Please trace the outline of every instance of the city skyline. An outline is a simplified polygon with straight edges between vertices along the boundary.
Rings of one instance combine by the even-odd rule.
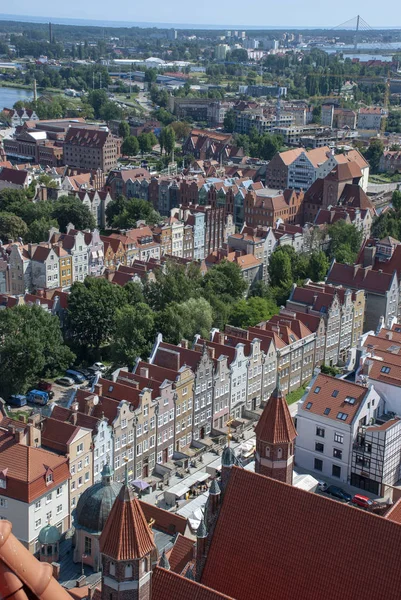
[[[143,7],[140,20],[126,20],[132,10],[123,0],[117,5],[111,19],[106,5],[99,5],[90,0],[85,4],[85,8],[75,0],[68,5],[68,11],[61,6],[56,7],[48,0],[42,0],[35,16],[30,14],[31,6],[24,0],[18,7],[18,14],[0,14],[0,20],[15,20],[27,22],[45,22],[49,20],[59,24],[106,26],[112,27],[131,26],[146,27],[152,26],[162,28],[169,27],[199,29],[223,29],[229,27],[244,29],[309,29],[326,29],[337,28],[339,24],[348,22],[360,14],[372,29],[376,28],[397,29],[397,25],[391,25],[383,20],[379,20],[373,2],[364,3],[360,0],[354,3],[351,10],[346,0],[340,0],[334,17],[331,13],[316,12],[310,0],[299,5],[289,0],[284,0],[276,12],[272,12],[270,8],[255,5],[253,9],[258,10],[259,18],[250,17],[247,21],[241,24],[227,15],[234,13],[235,4],[221,3],[217,6],[210,4],[210,11],[207,10],[208,4],[193,8],[190,15],[185,11],[182,0],[175,0],[173,11],[170,6],[158,1],[151,8]],[[389,8],[397,8],[393,0]],[[282,21],[292,15],[287,23]],[[385,19],[385,15],[380,15],[379,19]]]

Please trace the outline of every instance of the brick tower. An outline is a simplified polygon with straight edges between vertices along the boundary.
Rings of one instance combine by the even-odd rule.
[[[294,441],[297,435],[289,409],[284,395],[280,386],[279,376],[276,387],[264,409],[259,421],[255,429],[256,439],[255,466],[255,472],[278,480],[292,485],[293,469],[294,447]]]
[[[152,532],[148,524],[138,501],[128,486],[127,469],[126,478],[119,494],[114,503],[99,540],[103,570],[101,600],[150,600],[151,594],[151,579],[153,567],[157,560],[157,551]]]

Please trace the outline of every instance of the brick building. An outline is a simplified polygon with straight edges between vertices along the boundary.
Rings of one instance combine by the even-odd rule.
[[[295,225],[303,223],[303,209],[304,193],[289,189],[285,189],[283,193],[272,196],[270,189],[261,189],[256,191],[250,191],[246,194],[244,204],[244,221],[248,226],[255,227],[276,227],[277,223],[281,222]]]
[[[74,127],[70,127],[66,134],[63,146],[64,150],[64,163],[70,166],[91,170],[101,169],[102,171],[107,172],[116,167],[118,159],[120,156],[121,139],[114,136],[106,129],[94,129]]]

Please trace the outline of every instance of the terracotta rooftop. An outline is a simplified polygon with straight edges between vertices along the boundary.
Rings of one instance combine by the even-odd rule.
[[[156,567],[154,570],[152,580],[152,600],[235,600],[232,598],[207,587],[199,583],[181,576],[171,571]]]
[[[178,535],[176,539],[173,547],[168,554],[168,558],[170,565],[171,570],[177,573],[181,574],[185,568],[188,563],[194,559],[195,553],[195,544],[194,540],[186,537],[182,535]]]
[[[289,443],[294,441],[297,435],[295,428],[284,394],[278,385],[274,390],[264,409],[255,429],[255,433],[258,438],[263,441],[272,444],[281,443]]]
[[[319,415],[337,422],[343,422],[349,425],[357,413],[368,392],[368,388],[337,378],[322,374],[319,374],[310,386],[310,390],[302,403],[302,410],[308,412]],[[344,415],[344,419],[340,419],[339,415]]]
[[[200,583],[241,600],[259,599],[268,600],[287,600],[297,598],[312,600],[331,600],[359,598],[399,600],[401,593],[401,573],[399,568],[398,549],[401,544],[401,526],[395,522],[327,498],[233,466]]]
[[[360,265],[350,265],[338,263],[334,263],[329,271],[327,278],[328,283],[341,285],[358,289],[362,289],[379,294],[385,294],[391,287],[393,279],[393,274],[378,271],[368,268],[364,268]]]
[[[118,561],[142,558],[155,550],[155,545],[152,532],[146,519],[138,500],[127,485],[123,485],[117,498],[114,503],[99,540],[99,547],[101,552],[107,556]]]

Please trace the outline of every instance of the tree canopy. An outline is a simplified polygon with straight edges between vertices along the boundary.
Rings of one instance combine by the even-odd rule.
[[[111,345],[111,356],[115,363],[121,365],[126,365],[132,369],[138,356],[146,360],[150,352],[155,334],[154,313],[148,305],[142,302],[131,305],[126,305],[117,310],[115,317],[115,325],[114,336]]]
[[[0,393],[6,400],[10,394],[25,392],[29,386],[35,385],[40,377],[53,377],[60,373],[72,363],[75,356],[63,342],[58,318],[45,311],[40,307],[23,305],[0,311]]]
[[[329,252],[330,258],[335,258],[337,262],[348,263],[354,263],[359,252],[362,242],[362,232],[357,229],[353,224],[347,224],[344,220],[340,220],[329,226],[328,231],[330,239],[330,243]]]

